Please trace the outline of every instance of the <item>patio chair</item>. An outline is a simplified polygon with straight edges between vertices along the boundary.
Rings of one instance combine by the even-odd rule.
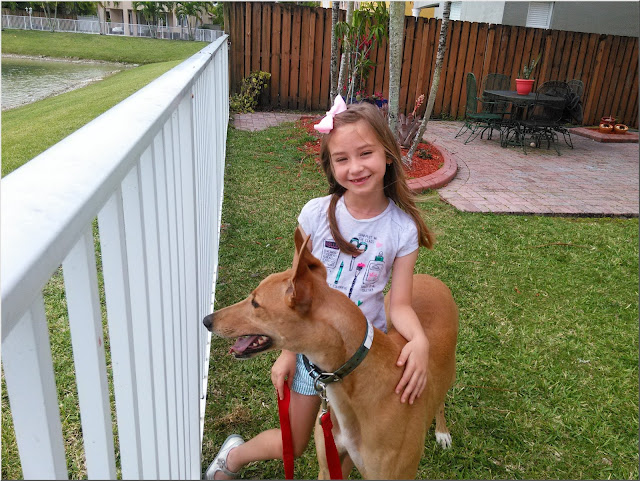
[[[509,76],[504,74],[494,73],[488,73],[483,80],[483,90],[510,90],[511,80]]]
[[[568,146],[573,149],[573,146],[569,130],[564,124],[571,123],[571,119],[575,116],[579,116],[579,123],[582,123],[582,112],[580,99],[571,88],[568,82],[556,81],[546,81],[541,87],[548,95],[557,96],[563,96],[566,100],[565,106],[563,110],[562,115],[554,130],[559,133],[563,133],[563,139]],[[584,88],[582,83],[579,79],[572,82],[576,89],[580,90],[580,84],[582,84],[582,91]]]
[[[477,97],[477,85],[475,75],[471,72],[467,73],[466,88],[466,106],[464,124],[454,138],[456,138],[470,130],[470,134],[464,142],[466,144],[475,139],[479,134],[482,137],[485,131],[490,130],[487,139],[491,139],[493,130],[500,127],[503,117],[503,113],[495,113],[491,111],[492,105],[497,103],[485,101]],[[478,106],[480,103],[481,109],[478,113]]]
[[[581,80],[577,79],[572,79],[567,82],[567,84],[573,93],[574,93],[580,98],[581,98],[584,91],[584,84]]]
[[[484,77],[483,81],[481,98],[484,103],[487,112],[494,113],[498,113],[502,115],[502,125],[505,121],[509,122],[510,110],[509,112],[510,103],[506,101],[502,101],[489,98],[485,95],[485,90],[510,90],[511,80],[508,75],[496,73],[489,73]]]
[[[570,122],[574,122],[579,125],[581,125],[583,121],[583,114],[582,95],[584,91],[584,83],[578,79],[572,79],[567,82],[571,92],[569,93],[567,105],[565,111],[565,118]]]
[[[521,135],[523,151],[526,153],[527,143],[526,136],[529,135],[530,139],[535,142],[536,146],[540,147],[545,140],[549,149],[552,143],[558,155],[561,155],[557,145],[558,133],[563,133],[565,141],[571,148],[573,148],[568,130],[561,125],[563,115],[566,103],[567,94],[569,93],[569,88],[565,82],[549,81],[540,86],[536,92],[536,100],[528,113],[528,117],[519,122],[519,134]],[[546,102],[540,97],[543,95],[565,98],[565,102]],[[566,140],[569,135],[569,141]]]

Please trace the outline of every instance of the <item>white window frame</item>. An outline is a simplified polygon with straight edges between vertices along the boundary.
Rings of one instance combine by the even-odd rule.
[[[554,2],[529,2],[526,24],[526,27],[550,29],[550,28],[553,11]]]

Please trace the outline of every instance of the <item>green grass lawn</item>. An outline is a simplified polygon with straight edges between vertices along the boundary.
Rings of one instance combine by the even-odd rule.
[[[434,250],[422,250],[415,271],[436,275],[451,288],[460,309],[460,331],[457,352],[457,379],[447,401],[447,415],[454,446],[446,452],[436,446],[431,429],[417,478],[453,479],[638,479],[638,220],[495,215],[459,212],[432,193],[422,196],[419,203],[427,223],[438,233]],[[289,268],[293,252],[292,236],[299,211],[309,198],[326,194],[325,181],[312,159],[303,158],[297,147],[306,135],[287,126],[254,133],[229,130],[219,276],[215,305],[222,307],[243,299],[268,274]],[[236,432],[248,438],[278,423],[274,391],[269,375],[276,353],[241,362],[228,355],[230,341],[213,338],[202,462],[207,467],[228,434]],[[243,471],[244,478],[284,478],[281,461],[254,463]],[[296,477],[304,479],[318,476],[313,443],[303,458],[296,461]]]
[[[2,112],[2,177],[6,175],[129,96],[204,47],[208,43],[125,37],[12,30],[3,30],[2,35],[2,53],[27,55],[42,55],[61,58],[77,58],[134,63],[140,66],[123,70],[101,81],[76,90],[13,109]]]
[[[2,33],[2,53],[9,53],[19,55],[40,55],[48,57],[76,59],[85,59],[142,64],[157,63],[171,61],[180,61],[195,53],[207,45],[207,42],[172,41],[160,39],[104,35],[67,33],[4,29]]]

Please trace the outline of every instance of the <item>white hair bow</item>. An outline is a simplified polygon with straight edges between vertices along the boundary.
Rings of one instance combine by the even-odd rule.
[[[323,119],[319,123],[314,125],[314,128],[321,133],[329,133],[333,128],[333,118],[338,114],[347,110],[347,107],[345,102],[341,95],[337,95],[335,99],[333,107],[328,111]]]

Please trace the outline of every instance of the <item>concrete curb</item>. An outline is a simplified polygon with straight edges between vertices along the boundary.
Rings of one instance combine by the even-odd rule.
[[[440,152],[443,158],[443,166],[435,172],[426,176],[408,180],[407,183],[410,189],[415,193],[420,193],[429,189],[437,189],[449,183],[456,176],[457,170],[457,163],[456,161],[450,152],[436,142],[431,142]]]

